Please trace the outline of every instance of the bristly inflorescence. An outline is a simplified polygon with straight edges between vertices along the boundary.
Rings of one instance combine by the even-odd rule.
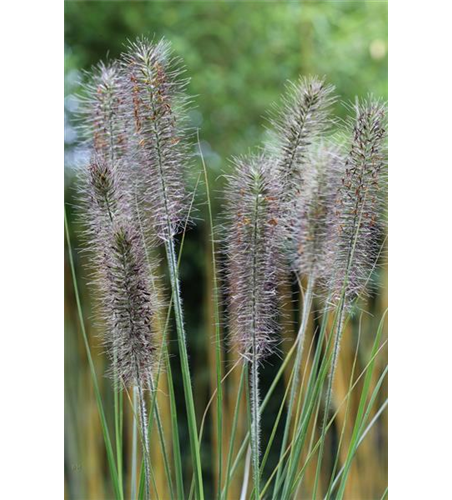
[[[79,186],[80,197],[82,206],[81,215],[84,225],[88,249],[91,247],[100,248],[107,234],[111,232],[111,224],[126,220],[130,215],[128,193],[122,189],[123,179],[120,170],[115,167],[100,154],[94,153],[88,165],[80,170],[79,175],[80,179]]]
[[[288,213],[288,238],[292,246],[292,259],[294,271],[300,276],[311,278],[315,283],[328,272],[327,265],[328,246],[334,230],[335,202],[343,171],[344,163],[338,148],[321,143],[309,152],[302,178],[303,187],[296,196],[294,210]]]
[[[109,355],[113,362],[111,373],[115,372],[119,382],[128,385],[148,386],[150,376],[155,365],[155,335],[153,322],[159,309],[157,296],[150,281],[150,271],[141,235],[137,230],[133,214],[127,201],[120,191],[120,172],[112,167],[100,155],[92,159],[88,169],[84,170],[81,196],[84,203],[84,216],[86,224],[86,237],[92,258],[93,278],[99,292],[99,311],[105,325],[104,341]]]
[[[141,237],[131,226],[118,226],[113,229],[110,249],[106,256],[107,266],[106,287],[108,292],[107,307],[111,313],[110,327],[113,332],[111,350],[116,352],[116,366],[119,377],[126,386],[141,384],[142,387],[147,387],[151,380],[152,370],[156,365],[155,354],[156,350],[154,324],[157,305],[155,301],[156,297],[151,288],[147,272],[146,259]]]
[[[127,52],[121,57],[122,95],[127,115],[127,120],[130,142],[130,163],[134,165],[140,199],[143,204],[157,235],[161,240],[166,241],[171,238],[181,230],[186,220],[189,204],[184,179],[184,174],[190,161],[187,141],[186,110],[188,99],[185,94],[186,81],[180,77],[183,71],[180,61],[172,57],[170,45],[162,40],[154,44],[143,38],[129,44]]]
[[[268,355],[277,341],[278,325],[278,305],[280,298],[277,289],[280,277],[282,249],[282,234],[280,202],[281,187],[269,158],[262,154],[236,159],[233,172],[228,178],[226,211],[228,218],[226,240],[226,250],[228,261],[227,278],[229,290],[229,307],[232,343],[245,359],[256,362]]]
[[[126,155],[128,140],[126,126],[126,121],[121,93],[122,81],[119,64],[116,60],[108,64],[100,63],[92,69],[86,82],[83,86],[83,91],[79,99],[80,106],[79,113],[81,121],[80,129],[84,138],[95,152],[102,155],[111,162],[115,162]]]
[[[333,95],[334,87],[325,83],[325,81],[316,77],[301,78],[296,84],[289,83],[286,93],[282,100],[282,105],[276,112],[271,120],[272,130],[275,135],[274,144],[271,148],[276,162],[276,167],[284,189],[282,195],[285,201],[291,202],[294,196],[302,187],[303,170],[305,166],[310,146],[327,130],[331,121],[329,110],[335,99]]]
[[[384,223],[382,216],[386,179],[386,143],[387,129],[385,104],[370,98],[356,103],[354,108],[356,115],[352,128],[351,144],[346,159],[344,172],[336,201],[335,219],[336,231],[331,243],[330,260],[331,273],[328,282],[332,302],[335,303],[343,296],[348,306],[365,288],[379,255]]]

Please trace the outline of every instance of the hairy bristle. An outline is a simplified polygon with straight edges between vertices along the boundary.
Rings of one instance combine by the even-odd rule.
[[[152,371],[155,366],[155,353],[156,349],[154,325],[156,310],[156,305],[153,299],[155,295],[151,291],[147,275],[146,261],[141,238],[130,226],[113,227],[111,240],[106,256],[106,274],[105,279],[106,293],[105,297],[111,335],[107,337],[107,345],[112,353],[116,353],[116,370],[123,383],[127,386],[140,383],[142,387],[147,387],[151,379]]]
[[[303,186],[296,197],[295,209],[288,214],[288,239],[292,247],[292,260],[295,272],[301,276],[310,277],[316,282],[326,271],[328,244],[332,236],[333,224],[336,196],[340,182],[344,163],[337,148],[321,144],[308,154],[302,180]]]
[[[385,186],[386,146],[386,107],[379,101],[369,99],[355,104],[356,117],[353,122],[351,144],[346,158],[345,169],[338,192],[335,211],[336,229],[330,252],[330,260],[331,276],[328,281],[332,301],[337,302],[344,291],[346,304],[350,304],[352,300],[365,291],[365,286],[376,263],[380,249],[382,232],[385,224],[382,215]]]
[[[179,232],[182,228],[186,218],[189,204],[184,181],[184,174],[190,161],[187,142],[186,117],[186,108],[188,100],[185,94],[186,80],[181,79],[182,68],[179,61],[171,57],[171,50],[168,42],[162,41],[155,44],[143,38],[129,45],[128,50],[121,58],[121,70],[123,78],[122,93],[125,106],[131,147],[131,163],[135,164],[140,197],[157,235],[162,240],[167,240]]]
[[[82,172],[81,197],[83,201],[83,220],[85,227],[86,248],[89,252],[94,284],[99,294],[98,313],[105,331],[104,340],[109,355],[114,365],[110,371],[111,375],[115,372],[120,381],[126,385],[135,385],[148,386],[150,375],[154,367],[155,336],[153,323],[159,311],[158,295],[150,279],[156,268],[151,266],[128,199],[121,191],[121,172],[111,167],[109,162],[98,155],[93,158],[88,167]]]
[[[82,87],[82,94],[79,98],[80,107],[79,114],[81,121],[80,129],[84,138],[88,143],[89,147],[97,153],[102,155],[111,162],[115,162],[127,153],[127,135],[124,110],[122,104],[121,90],[122,80],[118,62],[114,61],[108,64],[100,63],[91,70],[85,83]]]
[[[282,97],[282,104],[271,120],[272,130],[276,137],[271,148],[276,160],[277,169],[284,189],[283,198],[289,201],[301,188],[302,175],[309,148],[328,128],[330,121],[329,109],[335,100],[333,96],[334,87],[326,84],[323,80],[315,77],[300,78],[297,84],[289,83],[286,94]]]
[[[110,162],[104,159],[102,155],[94,154],[88,166],[85,168],[80,169],[79,175],[80,179],[79,185],[80,197],[82,205],[81,215],[84,225],[86,233],[88,246],[93,244],[97,245],[105,236],[113,222],[118,222],[126,219],[129,215],[129,209],[127,197],[121,188],[123,181],[121,174]]]
[[[280,208],[279,204],[281,191],[279,183],[269,159],[263,155],[239,158],[235,162],[234,171],[228,178],[226,211],[228,219],[226,231],[226,251],[228,260],[227,277],[229,292],[229,308],[232,343],[245,359],[256,361],[272,352],[272,348],[277,341],[278,325],[278,296],[277,289],[281,266],[281,239]],[[254,360],[252,355],[253,349],[256,355]]]

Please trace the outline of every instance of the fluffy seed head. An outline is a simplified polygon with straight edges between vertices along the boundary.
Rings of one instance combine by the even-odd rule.
[[[190,159],[186,138],[186,108],[188,101],[185,95],[186,80],[182,80],[180,76],[183,71],[179,61],[171,57],[171,50],[168,42],[162,41],[155,44],[143,38],[129,45],[128,50],[121,58],[121,69],[123,77],[122,93],[127,113],[127,121],[133,156],[130,162],[135,165],[137,178],[142,189],[140,194],[144,205],[160,239],[167,240],[180,231],[185,221],[189,204],[184,185],[184,171],[187,167]]]
[[[150,269],[141,234],[138,230],[135,218],[128,199],[121,190],[121,173],[116,169],[111,167],[110,162],[97,155],[92,160],[88,168],[83,171],[81,195],[85,228],[86,249],[90,252],[93,281],[99,293],[98,312],[105,330],[104,341],[108,353],[115,366],[110,371],[112,375],[115,368],[120,381],[127,385],[134,385],[138,383],[146,387],[155,364],[154,357],[155,350],[153,322],[159,311],[158,299],[153,285],[150,281],[150,275],[155,269]]]
[[[338,302],[344,289],[346,303],[350,304],[355,297],[364,291],[371,272],[377,261],[384,223],[381,216],[384,204],[385,194],[386,140],[387,129],[386,122],[386,106],[378,101],[370,99],[355,104],[356,117],[352,125],[352,138],[345,165],[345,169],[338,192],[336,203],[336,229],[330,252],[331,274],[328,285],[333,302]]]
[[[310,277],[315,281],[326,273],[328,244],[332,236],[332,229],[335,207],[336,196],[343,170],[343,161],[337,148],[321,144],[308,153],[302,181],[303,186],[296,198],[295,209],[288,214],[288,238],[292,246],[293,263],[295,272],[302,276]]]
[[[151,290],[147,275],[146,261],[141,238],[131,226],[118,226],[113,228],[110,244],[106,255],[105,300],[109,328],[111,333],[107,338],[107,346],[112,357],[116,356],[116,369],[121,381],[127,386],[140,384],[145,387],[149,384],[151,374],[156,362],[155,355],[156,350],[154,324],[156,309],[155,297]]]
[[[256,361],[263,358],[271,352],[278,332],[278,299],[277,286],[280,278],[282,229],[280,222],[280,184],[269,159],[263,155],[238,158],[234,166],[234,171],[228,178],[226,211],[228,219],[226,231],[227,279],[229,290],[229,310],[231,329],[231,342],[245,359]]]
[[[284,189],[283,196],[285,200],[292,200],[294,196],[301,188],[302,179],[309,148],[328,128],[330,122],[329,113],[329,108],[335,100],[333,96],[334,87],[326,84],[324,80],[314,77],[300,78],[297,84],[289,83],[286,94],[282,100],[282,106],[275,112],[271,121],[273,132],[275,136],[274,144],[271,148],[276,160],[277,169]]]
[[[80,212],[85,231],[86,241],[88,248],[95,247],[102,247],[102,242],[111,229],[111,224],[126,220],[130,216],[128,197],[123,191],[122,186],[124,182],[120,171],[101,155],[94,154],[88,166],[81,168],[79,172],[79,186],[80,198],[82,207]]]
[[[124,109],[122,103],[121,90],[122,80],[118,62],[114,61],[108,64],[100,63],[92,69],[83,88],[82,94],[79,98],[81,126],[82,133],[90,148],[111,162],[115,162],[127,153],[127,136]]]

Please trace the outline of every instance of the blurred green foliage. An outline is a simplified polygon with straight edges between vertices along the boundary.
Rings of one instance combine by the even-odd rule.
[[[298,3],[231,2],[82,2],[66,2],[65,38],[66,42],[66,73],[74,76],[74,70],[87,69],[101,59],[118,57],[126,41],[142,34],[158,38],[163,36],[172,42],[176,54],[184,59],[191,82],[189,90],[195,97],[191,123],[200,129],[209,168],[220,171],[229,156],[244,153],[261,142],[264,133],[265,115],[272,102],[277,102],[287,80],[296,80],[299,75],[318,74],[336,86],[338,95],[346,102],[370,92],[383,98],[387,98],[387,5],[383,3],[361,2],[320,2]],[[339,116],[344,116],[347,110],[339,103],[336,110]],[[73,82],[66,87],[69,93],[78,90]]]

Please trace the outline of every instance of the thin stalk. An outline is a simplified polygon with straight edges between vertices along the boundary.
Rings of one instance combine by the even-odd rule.
[[[259,370],[256,333],[257,323],[257,304],[256,295],[258,266],[257,265],[257,250],[259,210],[260,208],[259,201],[260,197],[256,196],[254,211],[254,218],[253,241],[252,248],[253,254],[252,285],[251,289],[252,297],[252,356],[250,370],[250,410],[251,414],[250,431],[251,457],[253,468],[254,496],[255,500],[259,500],[260,490],[260,472],[259,461],[260,439],[260,412],[259,407],[260,403],[259,390]]]
[[[208,177],[206,166],[200,144],[199,131],[197,129],[197,138],[203,169],[206,188],[207,203],[211,236],[211,254],[212,262],[213,284],[214,317],[215,325],[215,347],[216,365],[217,387],[217,412],[216,416],[218,453],[218,482],[217,491],[218,499],[221,498],[223,456],[223,447],[222,443],[223,439],[223,393],[221,381],[222,377],[221,342],[218,297],[218,289],[216,263],[215,248],[215,240],[213,220]]]
[[[260,407],[260,413],[262,413],[265,408],[270,400],[282,376],[294,353],[296,348],[295,342],[287,354],[278,371]],[[248,444],[249,436],[249,431],[245,436],[241,446],[237,454],[232,466],[231,473],[231,477],[233,476],[244,453]]]
[[[297,463],[300,452],[297,440],[305,441],[299,437],[302,432],[303,422],[306,422],[306,413],[316,388],[316,385],[319,379],[323,364],[321,364],[321,353],[326,332],[327,320],[327,316],[325,311],[315,351],[310,374],[308,380],[306,394],[302,402],[300,398],[297,409],[297,424],[294,430],[294,434],[292,438],[292,444],[287,465],[287,467],[282,468],[282,473],[279,482],[275,481],[273,496],[276,498],[280,498],[279,492],[281,487],[284,483],[286,475],[293,470],[293,464]]]
[[[123,491],[123,477],[122,454],[122,439],[123,417],[123,398],[119,378],[117,372],[117,354],[115,349],[113,362],[114,370],[113,380],[114,392],[114,423],[115,431],[116,453],[119,488]]]
[[[303,411],[304,416],[301,421],[297,435],[293,440],[293,444],[289,458],[285,482],[281,498],[289,500],[290,496],[290,492],[291,478],[295,475],[299,462],[301,452],[307,436],[309,424],[316,406],[317,399],[321,394],[321,389],[328,372],[326,363],[320,371],[311,394],[307,401],[306,407]],[[279,485],[274,486],[278,487]]]
[[[317,426],[317,422],[319,417],[320,411],[320,406],[322,402],[322,398],[318,398],[317,404],[315,408],[314,415],[314,419],[312,425],[311,440],[310,438],[307,455],[309,456],[311,452],[315,437]],[[300,419],[301,409],[302,405],[300,400],[298,405],[297,412],[297,417],[295,421],[295,429],[297,429]],[[298,492],[301,488],[301,480],[296,493],[294,498],[298,498]],[[295,430],[294,433],[295,436]]]
[[[250,388],[251,394],[250,393],[251,413],[251,429],[250,438],[252,453],[254,492],[254,496],[256,500],[259,500],[260,488],[259,486],[260,482],[259,461],[260,435],[260,423],[259,400],[259,385],[258,362],[256,359],[255,348],[255,341],[253,344],[253,356],[254,360],[251,364],[250,370],[251,372]]]
[[[171,297],[164,326],[159,315],[159,329],[162,333],[161,352],[158,363],[158,368],[155,381],[153,384],[156,389],[152,395],[150,415],[153,416],[155,407],[159,419],[159,412],[157,402],[157,390],[163,365],[166,365],[166,374],[168,381],[173,449],[174,468],[176,477],[176,492],[178,500],[185,498],[184,491],[184,484],[182,470],[182,463],[179,438],[179,428],[177,414],[177,406],[170,361],[166,344],[166,340],[173,302]],[[201,177],[199,173],[193,193],[183,231],[180,247],[180,251],[177,262],[177,268],[179,268],[185,241],[185,235],[187,230],[189,218],[191,213]],[[136,195],[135,195],[138,218],[139,223],[144,245],[146,249],[146,255],[148,255],[147,247],[140,213],[140,209]],[[163,435],[163,430],[159,430],[160,441],[162,446],[162,452],[166,457]],[[148,262],[153,287],[156,294],[157,292],[155,282],[149,260]],[[144,487],[143,485],[144,481],[140,481],[139,499],[142,500]],[[149,436],[152,430],[153,419],[149,418]],[[172,493],[172,485],[170,481],[170,490]],[[164,468],[169,471],[169,466]]]
[[[205,424],[208,413],[211,405],[216,397],[217,391],[215,388],[206,406],[202,417],[200,426],[199,431],[199,443],[201,444],[202,442]],[[241,360],[234,362],[234,364],[224,376],[221,381],[222,385],[227,378],[232,372],[239,364]],[[195,486],[195,479],[193,474],[189,493],[188,500],[192,500]],[[234,440],[231,436],[231,442]]]
[[[297,392],[299,388],[299,380],[300,370],[303,352],[304,342],[309,315],[312,304],[312,296],[314,283],[314,279],[310,275],[308,282],[303,305],[302,320],[297,337],[297,350],[293,370],[293,375],[291,384],[291,388],[283,437],[281,444],[280,455],[280,460],[285,452],[285,450],[290,431],[292,412]],[[282,467],[278,471],[275,482],[278,483],[282,472]],[[276,491],[275,489],[272,499],[276,500]]]
[[[261,463],[261,478],[268,457],[270,452],[271,448],[279,423],[283,411],[286,405],[286,400],[288,396],[294,374],[294,370],[292,370],[277,417],[276,417],[271,436],[270,436],[265,454]],[[285,450],[271,476],[271,480],[267,482],[264,488],[261,492],[261,499],[265,494],[266,490],[267,490],[272,479],[280,469],[283,469],[282,464],[286,456],[291,449],[291,445],[289,444],[286,450]],[[300,383],[300,391],[302,391],[307,371],[307,363]],[[298,412],[299,413],[301,404],[299,402],[297,410],[297,416],[295,422],[295,428],[297,427],[299,418]],[[308,358],[310,358],[315,339],[313,338],[309,349]]]
[[[137,482],[137,414],[138,398],[137,389],[135,386],[133,389],[133,418],[132,441],[132,452],[131,475],[131,500],[136,500],[137,496],[137,490],[136,492]]]
[[[184,489],[182,467],[182,463],[180,447],[178,422],[177,415],[177,407],[171,368],[168,353],[166,356],[167,373],[168,385],[170,397],[171,429],[172,428],[173,453],[175,474],[176,476],[176,483],[177,499],[184,499]]]
[[[247,453],[245,461],[244,474],[241,491],[240,496],[240,500],[246,500],[246,496],[248,488],[250,467],[251,461],[251,456],[252,452],[250,447],[248,447]]]
[[[150,471],[152,483],[153,489],[154,487],[155,496],[155,500],[159,500],[159,496],[154,472],[152,466],[150,466]]]
[[[370,368],[366,375],[364,382],[358,409],[355,420],[352,436],[350,442],[349,450],[345,465],[345,472],[343,475],[337,496],[338,500],[342,498],[345,490],[345,481],[353,459],[354,447],[358,439],[365,416],[365,409],[367,397],[369,390],[375,363],[373,360]],[[372,352],[376,351],[382,333],[384,321],[386,316],[386,311],[385,311],[379,325]]]
[[[174,239],[171,237],[165,244],[169,269],[177,331],[182,374],[186,405],[192,457],[196,478],[196,487],[199,500],[204,499],[200,453],[195,410],[191,381],[186,342],[186,338],[183,320],[183,313],[181,301],[177,262],[174,245]]]
[[[157,128],[157,124],[154,122],[153,132],[155,140],[155,145],[157,153],[157,165],[159,173],[164,204],[165,213],[167,221],[167,239],[165,242],[165,248],[169,270],[177,333],[185,398],[189,431],[190,443],[193,465],[196,477],[196,486],[199,500],[204,500],[202,473],[195,409],[190,373],[187,350],[179,281],[178,266],[174,244],[174,239],[170,221],[170,214],[168,206],[167,190],[162,158],[160,134]],[[154,99],[150,90],[149,95],[149,104],[156,115],[156,109]]]
[[[237,398],[234,413],[232,426],[231,433],[230,445],[227,460],[225,480],[225,486],[223,496],[224,500],[227,500],[227,496],[229,488],[231,477],[231,466],[236,432],[239,414],[241,398],[242,396],[244,384],[246,377],[246,371],[243,365],[239,385],[237,394]]]
[[[145,484],[146,499],[150,499],[150,490],[151,474],[150,461],[149,442],[147,428],[147,416],[146,405],[143,388],[141,382],[137,376],[137,385],[139,405],[139,409],[141,433],[141,438],[143,450],[143,455],[145,474],[146,479]]]
[[[381,497],[381,500],[386,500],[388,497],[388,488],[387,486],[384,492]]]
[[[157,429],[163,458],[165,473],[167,481],[169,488],[170,498],[174,500],[174,494],[172,482],[171,477],[171,472],[163,429],[158,402],[156,396],[152,402],[153,404],[150,412],[150,416],[154,413],[157,425]],[[156,393],[156,386],[154,383],[153,377],[151,375],[149,382],[149,386],[154,393]],[[150,441],[152,427],[150,424],[148,434]],[[152,420],[150,417],[150,423]]]
[[[290,384],[292,380],[293,376],[293,371],[290,376],[289,383],[286,388],[277,416],[275,420],[271,434],[268,443],[265,453],[261,462],[260,469],[260,473],[262,478],[263,473],[268,457],[270,453],[271,447],[275,437],[284,408],[285,407],[287,398],[289,394]],[[285,456],[285,454],[282,455]]]
[[[183,487],[182,467],[179,438],[179,434],[177,415],[177,407],[175,398],[171,367],[168,354],[164,340],[166,336],[172,304],[172,299],[169,305],[165,326],[163,331],[162,352],[158,365],[158,369],[155,382],[151,380],[151,387],[155,388],[152,394],[149,416],[148,427],[148,434],[150,440],[153,423],[152,415],[156,415],[159,435],[159,439],[165,463],[165,472],[167,476],[171,496],[173,494],[173,490],[171,481],[170,472],[161,420],[157,403],[157,388],[163,362],[163,357],[165,363],[169,394],[172,435],[174,465],[176,476],[176,480],[177,498],[184,498]],[[144,485],[143,474],[144,464],[142,463],[139,498],[142,499]],[[161,327],[161,322],[159,318],[160,329]]]

